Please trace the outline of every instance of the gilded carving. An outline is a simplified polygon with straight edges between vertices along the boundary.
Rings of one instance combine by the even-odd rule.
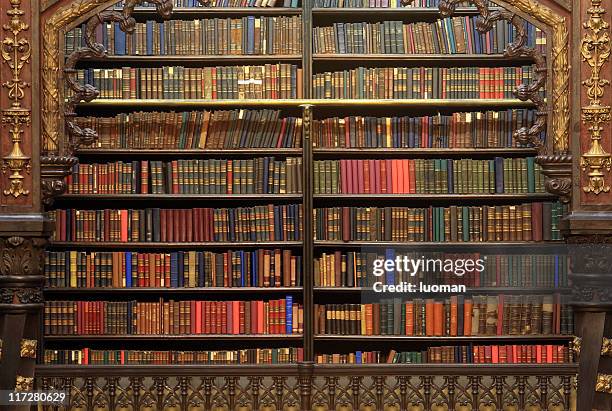
[[[580,354],[582,343],[582,338],[577,336],[575,336],[572,342],[570,347],[576,356],[579,356]]]
[[[44,267],[44,248],[47,242],[44,238],[33,238],[14,236],[6,238],[0,238],[0,275],[7,276],[20,276],[41,275]]]
[[[23,358],[36,358],[37,340],[31,339],[22,339],[20,342],[20,357]]]
[[[612,357],[612,338],[608,338],[604,337],[602,343],[601,355],[603,356]]]
[[[17,375],[16,382],[15,391],[20,392],[31,391],[33,388],[33,377],[25,377]]]
[[[612,394],[612,375],[604,374],[598,374],[596,383],[595,388],[596,392],[604,393],[608,394]]]
[[[2,124],[9,126],[9,133],[12,146],[11,152],[3,158],[2,169],[4,174],[9,173],[9,187],[3,191],[4,195],[11,195],[16,198],[22,195],[29,195],[29,190],[25,188],[23,173],[30,172],[31,164],[31,158],[25,155],[22,150],[21,145],[24,128],[30,124],[31,118],[30,110],[20,106],[25,94],[25,90],[31,84],[21,79],[21,73],[24,66],[30,62],[31,52],[30,42],[24,37],[20,37],[22,32],[29,30],[29,25],[21,20],[25,12],[21,7],[21,0],[10,0],[11,8],[5,12],[9,17],[9,22],[1,27],[10,34],[2,40],[1,53],[3,62],[9,66],[12,74],[12,78],[3,83],[2,87],[8,89],[8,97],[11,102],[11,107],[2,110]]]
[[[581,43],[581,50],[582,60],[588,64],[591,69],[591,76],[581,83],[586,87],[586,93],[589,100],[589,105],[582,108],[582,120],[588,127],[591,143],[589,150],[582,155],[580,164],[583,171],[587,172],[588,182],[583,188],[583,192],[598,195],[603,192],[610,192],[610,186],[604,181],[604,171],[610,171],[612,164],[612,157],[601,145],[602,132],[606,124],[611,121],[610,106],[601,106],[601,100],[605,91],[605,86],[609,85],[610,81],[601,77],[602,68],[609,59],[610,55],[610,46],[609,24],[602,18],[606,12],[601,6],[601,0],[591,0],[591,5],[588,9],[589,19],[583,25],[585,33]]]

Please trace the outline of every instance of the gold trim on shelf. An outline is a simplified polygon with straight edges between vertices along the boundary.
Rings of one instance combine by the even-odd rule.
[[[30,391],[33,389],[33,382],[34,378],[32,377],[27,377],[19,376],[19,374],[16,378],[16,382],[15,391],[19,392]]]
[[[603,339],[601,353],[602,356],[612,357],[612,339],[604,337]]]
[[[605,126],[611,120],[610,106],[601,106],[601,99],[604,94],[604,87],[610,84],[609,80],[601,77],[602,68],[609,59],[610,55],[610,37],[608,30],[610,25],[602,18],[606,11],[601,5],[602,0],[591,0],[591,5],[588,9],[589,19],[582,25],[585,29],[585,35],[581,43],[582,60],[586,62],[591,68],[591,74],[589,78],[581,83],[586,87],[586,92],[589,99],[589,105],[582,107],[582,120],[588,127],[591,143],[589,150],[582,155],[580,163],[583,172],[587,172],[588,182],[583,188],[583,192],[598,195],[603,192],[608,193],[611,187],[605,183],[603,170],[610,171],[612,164],[612,157],[601,145],[602,132]]]
[[[26,13],[21,8],[21,0],[10,0],[11,8],[5,12],[9,17],[8,23],[2,26],[3,30],[11,33],[2,40],[1,54],[3,62],[7,64],[12,72],[12,78],[3,83],[1,87],[8,88],[8,96],[11,101],[11,107],[2,110],[2,124],[9,126],[9,133],[12,146],[11,152],[3,158],[1,167],[4,174],[9,173],[10,186],[3,191],[4,195],[11,195],[16,198],[22,195],[28,195],[29,191],[24,186],[24,178],[23,173],[29,173],[31,168],[31,158],[24,154],[21,147],[22,137],[24,127],[30,124],[31,118],[30,110],[20,106],[25,94],[25,89],[31,84],[21,79],[21,72],[24,66],[30,62],[31,52],[30,42],[24,37],[20,37],[20,33],[29,30],[29,25],[20,19]]]
[[[608,394],[612,394],[612,375],[604,374],[598,374],[595,389],[596,392],[604,393]]]
[[[36,356],[37,340],[31,339],[22,339],[20,343],[20,357],[23,358],[36,358]]]

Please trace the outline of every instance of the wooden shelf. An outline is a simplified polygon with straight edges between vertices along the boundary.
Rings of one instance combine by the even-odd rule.
[[[253,15],[260,16],[269,15],[273,16],[280,15],[300,15],[302,12],[302,8],[265,7],[267,8],[260,7],[230,8],[204,7],[178,7],[173,9],[172,17],[187,17],[192,18],[208,16],[214,17],[217,16],[232,16]],[[159,13],[157,12],[155,7],[145,8],[147,7],[135,7],[133,16],[159,17]]]
[[[312,8],[313,17],[322,16],[328,16],[343,17],[348,14],[360,17],[376,17],[381,16],[385,18],[392,16],[397,17],[417,17],[440,16],[440,10],[436,7],[432,7],[428,8],[422,7],[381,8]],[[464,15],[478,15],[479,13],[475,7],[457,7],[453,15],[455,16]],[[488,10],[499,10],[500,8],[496,7],[492,7]]]
[[[223,99],[212,100],[200,99],[106,99],[100,98],[88,103],[79,103],[77,107],[94,108],[100,108],[104,107],[113,108],[158,107],[176,108],[183,107],[296,107],[304,105],[310,105],[318,107],[403,107],[426,108],[438,108],[442,105],[446,108],[519,108],[536,107],[532,101],[523,101],[516,99],[345,99]]]
[[[251,64],[260,62],[264,63],[279,62],[285,62],[302,63],[302,55],[293,55],[280,54],[276,55],[110,55],[106,57],[95,57],[85,58],[79,61],[80,62],[122,63],[120,64],[131,63],[139,64],[144,63],[158,63],[162,64],[169,63],[175,63],[179,64],[190,63],[211,63],[218,62],[219,64],[236,63],[243,64],[247,62]]]
[[[178,242],[87,242],[80,241],[68,242],[53,241],[48,245],[52,248],[76,248],[99,249],[191,249],[195,248],[210,249],[220,248],[229,249],[256,248],[265,248],[269,247],[286,248],[298,248],[302,247],[302,241],[286,241],[264,242],[186,242],[182,243]]]
[[[535,294],[558,293],[566,294],[571,292],[571,288],[566,287],[560,288],[545,288],[509,287],[503,286],[505,287],[467,287],[467,292],[471,294],[481,293],[486,294],[496,293],[497,294],[505,294],[510,293],[515,294]],[[345,294],[355,294],[365,292],[373,292],[371,287],[314,287],[313,289],[315,293],[326,294],[336,294],[340,293]],[[412,294],[420,294],[418,293],[409,293]],[[426,293],[429,294],[436,294],[434,293]]]
[[[65,194],[56,198],[59,200],[71,200],[69,201],[79,200],[83,201],[88,200],[128,201],[132,200],[145,201],[165,201],[198,200],[204,200],[214,202],[249,201],[253,202],[272,201],[281,201],[285,202],[290,200],[299,201],[302,199],[302,194]]]
[[[303,152],[301,148],[255,148],[233,149],[156,149],[128,149],[82,148],[75,151],[75,155],[80,157],[83,156],[121,156],[130,157],[137,156],[166,157],[173,158],[177,156],[193,157],[198,158],[207,158],[221,156],[225,158],[238,157],[247,157],[249,158],[259,156],[272,155],[277,157],[294,156],[300,156]]]
[[[139,341],[158,341],[173,340],[196,341],[217,340],[221,339],[226,340],[277,340],[298,341],[302,339],[304,335],[298,334],[293,334],[287,335],[283,334],[255,335],[240,335],[208,334],[200,334],[194,335],[191,334],[187,335],[47,335],[44,337],[45,341],[111,341],[116,340]]]
[[[454,64],[457,63],[474,65],[491,63],[520,64],[533,64],[533,59],[525,57],[506,57],[502,54],[375,54],[369,53],[365,54],[349,53],[319,53],[312,56],[313,62],[338,62],[347,61],[370,62],[412,62],[421,64],[444,63]]]
[[[379,342],[383,341],[396,342],[448,342],[452,343],[465,342],[496,341],[517,342],[521,341],[530,342],[555,341],[573,340],[574,335],[504,335],[500,336],[496,335],[490,336],[416,336],[394,335],[374,335],[370,336],[354,335],[323,335],[319,334],[314,336],[314,341],[374,341]]]
[[[402,202],[409,201],[413,202],[442,201],[448,201],[450,202],[463,200],[488,202],[493,200],[506,201],[520,201],[553,200],[557,198],[553,195],[548,193],[533,193],[515,194],[506,193],[502,194],[317,194],[313,195],[313,200],[319,200],[345,202],[355,202],[367,200],[385,202]]]
[[[217,294],[258,293],[266,294],[281,293],[291,293],[302,292],[303,287],[195,287],[191,288],[185,287],[165,288],[143,287],[119,288],[105,288],[101,287],[91,288],[68,288],[66,287],[58,288],[49,287],[44,289],[45,294],[62,295],[72,295],[79,296],[84,294],[91,295],[112,293],[116,295],[126,296],[150,294],[152,295],[165,294],[192,294],[196,293]]]
[[[315,240],[314,247],[325,248],[359,248],[404,247],[413,249],[416,248],[436,248],[443,249],[448,247],[478,250],[488,248],[524,248],[533,249],[535,245],[539,248],[549,248],[553,251],[566,245],[561,241],[536,242],[532,241],[500,242],[401,242],[379,241],[351,241],[347,242],[343,241]]]
[[[504,156],[508,157],[523,156],[533,156],[537,154],[537,150],[533,148],[312,148],[314,158],[338,158],[338,156],[349,157],[359,157],[368,158],[373,157],[396,158],[423,158],[437,156],[441,156],[457,158],[476,157],[487,157]]]
[[[565,375],[574,376],[578,371],[578,363],[564,363],[562,364],[314,364],[314,375],[320,376],[329,375],[333,376],[346,375],[460,375],[540,375],[544,376],[557,375]],[[179,366],[173,365],[36,365],[36,375],[43,377],[56,377],[60,375],[70,377],[146,376],[157,375],[180,376],[200,376],[257,375],[298,375],[298,364],[274,364],[256,365],[252,364],[230,365],[199,365],[185,364]]]

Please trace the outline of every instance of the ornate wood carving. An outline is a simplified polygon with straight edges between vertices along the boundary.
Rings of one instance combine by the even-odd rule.
[[[30,191],[24,184],[24,173],[29,173],[31,168],[31,157],[24,155],[22,148],[22,137],[25,129],[31,122],[31,110],[22,106],[22,101],[25,96],[25,91],[31,84],[22,79],[22,71],[25,65],[30,63],[31,47],[29,40],[21,34],[30,29],[29,25],[21,19],[26,12],[22,9],[21,0],[10,0],[11,8],[6,10],[10,21],[1,28],[9,34],[2,40],[1,49],[2,60],[10,69],[12,77],[1,85],[7,90],[7,94],[11,103],[10,107],[2,108],[2,124],[8,127],[12,148],[9,154],[2,159],[2,170],[4,174],[8,173],[9,187],[2,191],[4,195],[16,197],[28,195]]]
[[[595,388],[596,392],[604,393],[612,395],[612,375],[606,374],[598,374]]]
[[[256,369],[245,372],[233,367],[222,367],[185,370],[173,374],[169,366],[162,372],[159,367],[139,370],[140,375],[130,375],[129,370],[117,371],[111,368],[75,370],[58,367],[40,367],[37,373],[39,384],[47,389],[68,390],[70,394],[68,410],[90,405],[104,409],[112,409],[111,404],[121,404],[123,408],[140,409],[146,404],[161,409],[172,406],[184,410],[199,409],[266,410],[416,410],[511,410],[515,409],[570,410],[570,395],[575,388],[570,384],[576,369],[572,366],[560,371],[529,372],[522,374],[517,369],[505,375],[495,375],[484,369],[478,370],[462,367],[431,367],[432,373],[420,368],[405,366],[351,367],[314,365],[312,376],[298,370],[301,365],[266,370]]]
[[[591,6],[586,10],[590,17],[584,24],[585,34],[581,44],[581,52],[582,58],[591,68],[591,76],[582,83],[586,88],[586,93],[589,99],[589,105],[581,108],[583,121],[588,127],[591,143],[589,150],[582,154],[580,165],[583,171],[587,172],[588,182],[583,188],[583,192],[597,195],[609,192],[611,187],[604,181],[604,170],[610,171],[612,164],[612,157],[601,145],[602,132],[611,119],[610,106],[602,105],[601,100],[604,94],[604,87],[609,84],[609,80],[602,78],[602,68],[609,59],[610,55],[610,46],[609,24],[602,18],[606,12],[601,5],[601,0],[591,0]]]
[[[20,343],[20,354],[21,358],[36,358],[37,340],[31,339],[22,339]]]

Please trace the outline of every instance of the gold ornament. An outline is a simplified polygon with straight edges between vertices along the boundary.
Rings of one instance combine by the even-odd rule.
[[[601,77],[602,67],[610,58],[610,47],[609,24],[602,18],[606,11],[601,6],[601,0],[591,0],[591,5],[588,9],[589,19],[583,25],[586,32],[581,44],[581,52],[582,58],[591,68],[591,74],[589,78],[581,83],[586,87],[586,92],[589,99],[589,105],[582,108],[582,118],[584,123],[589,125],[588,129],[591,141],[590,149],[582,155],[580,165],[583,171],[587,173],[589,181],[583,188],[583,192],[598,195],[603,192],[608,193],[611,187],[604,182],[604,171],[610,171],[612,164],[612,159],[610,155],[601,145],[602,131],[611,118],[610,111],[610,106],[601,106],[601,99],[604,94],[604,88],[611,82]]]
[[[612,394],[612,375],[604,374],[598,374],[595,388],[596,392],[604,393],[608,394]]]
[[[33,386],[33,377],[29,377],[17,376],[16,381],[15,391],[19,392],[30,391],[32,390]]]
[[[20,343],[20,357],[23,358],[36,358],[36,356],[37,340],[29,339],[22,339]]]
[[[8,125],[10,137],[12,144],[12,149],[8,156],[4,157],[1,167],[3,173],[9,173],[10,186],[3,191],[4,195],[11,195],[16,198],[22,195],[28,195],[29,191],[24,186],[24,172],[29,173],[31,168],[31,158],[26,156],[21,149],[22,135],[24,131],[24,127],[29,125],[31,120],[30,110],[22,107],[21,102],[25,95],[25,90],[31,84],[21,79],[21,73],[24,66],[30,62],[31,52],[30,42],[24,37],[19,38],[21,32],[29,30],[29,25],[20,19],[25,13],[21,8],[21,0],[10,0],[11,8],[5,12],[9,17],[9,22],[1,27],[5,31],[10,32],[10,36],[5,37],[2,42],[1,54],[3,62],[8,65],[12,72],[12,78],[3,83],[2,87],[9,89],[7,95],[12,102],[10,107],[2,110],[2,124]]]

